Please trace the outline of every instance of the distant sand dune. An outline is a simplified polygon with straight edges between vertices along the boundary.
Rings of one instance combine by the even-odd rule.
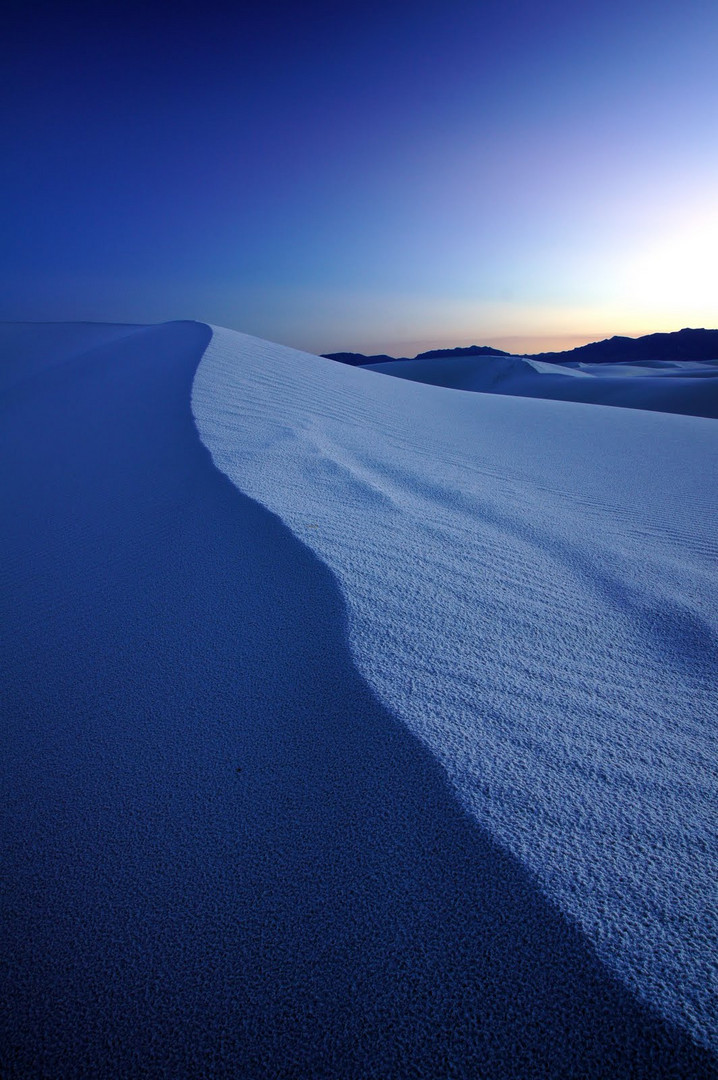
[[[404,360],[368,365],[369,370],[427,384],[471,391],[598,404],[714,418],[718,418],[718,361],[632,364],[561,364],[516,357],[495,356]]]

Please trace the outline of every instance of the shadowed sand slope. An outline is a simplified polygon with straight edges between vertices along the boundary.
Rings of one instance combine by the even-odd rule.
[[[0,554],[6,747],[3,766],[2,1075],[10,1077],[487,1077],[698,1077],[715,1075],[711,1058],[637,1004],[607,976],[580,935],[543,900],[518,862],[505,855],[460,811],[431,755],[381,708],[351,663],[345,640],[345,612],[331,573],[272,515],[242,495],[215,469],[196,435],[188,403],[194,370],[211,334],[203,325],[178,323],[136,332],[115,343],[99,345],[13,387],[0,398],[3,461]]]

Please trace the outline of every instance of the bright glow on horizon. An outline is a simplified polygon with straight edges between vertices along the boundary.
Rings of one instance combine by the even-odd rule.
[[[713,2],[637,1],[628,12],[619,0],[591,0],[572,6],[550,0],[540,8],[523,0],[400,3],[385,9],[326,8],[310,0],[308,8],[207,13],[200,23],[183,11],[115,15],[101,7],[73,24],[62,5],[39,26],[29,9],[6,33],[6,78],[13,87],[13,105],[0,120],[5,161],[0,196],[7,213],[0,259],[0,319],[153,322],[193,317],[315,352],[346,350],[406,355],[439,345],[494,344],[535,352],[609,336],[717,325],[718,142],[711,137],[718,112],[718,9]]]
[[[626,268],[626,284],[637,304],[662,313],[671,312],[703,312],[714,317],[718,307],[718,208],[692,216],[689,221],[673,227],[639,252]]]
[[[712,326],[716,321],[712,305],[694,312],[694,320],[680,321],[679,313],[645,305],[642,309],[636,306],[633,318],[628,307],[617,304],[603,308],[586,306],[570,308],[512,303],[484,304],[423,297],[344,296],[335,293],[331,298],[305,296],[305,321],[297,334],[299,315],[290,316],[294,335],[288,326],[281,337],[285,343],[316,353],[347,351],[408,357],[433,348],[479,345],[490,345],[516,354],[566,350],[616,335],[634,337],[657,332],[671,332],[687,326]],[[323,327],[321,338],[313,331],[315,324]],[[268,336],[263,327],[255,333],[259,336]]]

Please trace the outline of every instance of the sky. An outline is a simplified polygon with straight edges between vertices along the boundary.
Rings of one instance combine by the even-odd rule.
[[[262,4],[152,6],[18,3],[4,19],[0,125],[0,320],[151,322],[193,317],[315,352],[346,350],[406,356],[436,346],[487,344],[519,352],[563,348],[619,333],[631,335],[718,324],[718,6],[714,0],[591,0],[529,4],[523,0]]]

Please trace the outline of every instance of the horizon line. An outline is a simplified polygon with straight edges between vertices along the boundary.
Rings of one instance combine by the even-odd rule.
[[[431,343],[417,349],[415,341],[409,342],[410,348],[401,349],[401,355],[394,357],[388,350],[398,346],[389,346],[387,350],[377,349],[371,352],[365,352],[361,350],[343,349],[324,350],[320,355],[336,354],[341,352],[358,355],[387,355],[393,359],[414,358],[422,353],[431,351],[480,347],[495,347],[514,355],[533,355],[543,353],[569,352],[576,348],[618,338],[637,340],[657,334],[677,334],[687,330],[710,331],[718,328],[700,327],[682,327],[676,330],[652,330],[630,334],[617,332],[595,336],[576,334],[506,334],[487,335],[486,340],[476,340],[467,344],[455,343]],[[509,347],[524,342],[528,347],[519,349]],[[408,357],[411,348],[417,350],[412,357]],[[543,343],[538,347],[531,347],[530,342],[535,346],[537,342]]]

